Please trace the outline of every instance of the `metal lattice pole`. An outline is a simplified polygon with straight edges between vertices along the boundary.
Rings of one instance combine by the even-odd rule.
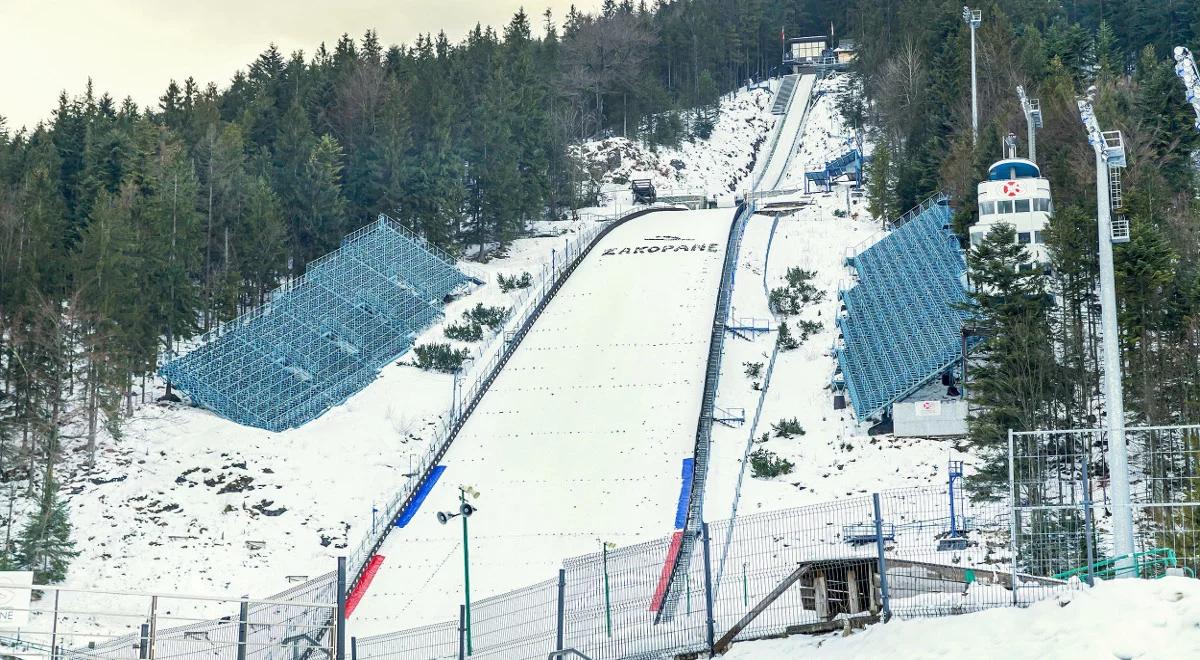
[[[964,6],[962,16],[970,29],[971,39],[971,79],[972,101],[972,139],[974,145],[978,140],[978,105],[977,82],[976,49],[976,32],[981,22],[981,11]]]
[[[1118,558],[1116,575],[1133,575],[1134,540],[1127,447],[1124,426],[1123,390],[1115,292],[1115,278],[1113,260],[1113,242],[1118,240],[1111,217],[1113,192],[1110,186],[1110,171],[1125,166],[1126,162],[1122,136],[1118,131],[1104,133],[1100,129],[1089,98],[1078,102],[1081,117],[1096,155],[1097,222],[1099,239],[1100,293],[1102,312],[1102,344],[1104,363],[1104,389],[1109,447],[1109,467],[1113,501],[1114,555]],[[1128,241],[1128,232],[1126,227],[1123,238]]]

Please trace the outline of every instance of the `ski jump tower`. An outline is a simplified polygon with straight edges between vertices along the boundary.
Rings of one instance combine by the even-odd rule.
[[[1197,115],[1196,127],[1200,131],[1200,75],[1192,53],[1186,47],[1178,47],[1173,51],[1176,63],[1175,71],[1185,85],[1187,101],[1192,105]]]

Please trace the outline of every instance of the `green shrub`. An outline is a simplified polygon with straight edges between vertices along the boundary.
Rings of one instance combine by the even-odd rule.
[[[518,289],[522,289],[529,288],[532,284],[532,277],[529,272],[525,272],[520,276],[506,276],[502,274],[497,276],[497,280],[500,287],[501,291],[506,293]]]
[[[468,342],[474,342],[482,339],[482,325],[465,319],[459,323],[451,324],[445,327],[444,333],[447,338],[459,341]]]
[[[509,309],[502,307],[488,307],[479,302],[475,307],[464,313],[464,319],[479,325],[488,327],[490,329],[494,330],[502,326],[509,313]]]
[[[791,333],[786,322],[781,322],[778,328],[777,341],[778,348],[782,351],[788,351],[793,350],[799,347],[799,343]]]
[[[773,452],[764,448],[760,448],[751,453],[750,457],[753,476],[757,478],[771,478],[791,473],[795,464],[786,459],[781,458]]]
[[[798,323],[800,331],[799,343],[802,343],[810,337],[820,331],[823,327],[821,323],[816,321],[803,320]]]
[[[783,287],[777,287],[770,291],[768,300],[770,308],[774,313],[787,316],[798,314],[800,310],[800,302],[798,298],[789,288]]]
[[[782,419],[778,422],[772,424],[772,429],[774,430],[776,437],[790,438],[797,435],[805,435],[805,431],[798,421],[794,416],[792,419]]]
[[[758,378],[762,376],[763,363],[759,362],[744,362],[745,372],[746,376],[752,378]]]
[[[451,373],[459,371],[470,353],[466,349],[454,350],[449,344],[437,343],[433,343],[414,347],[415,360],[414,365],[423,370]]]

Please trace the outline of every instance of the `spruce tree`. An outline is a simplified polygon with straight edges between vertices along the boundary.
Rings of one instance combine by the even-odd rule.
[[[982,459],[978,474],[968,483],[977,497],[992,498],[1005,491],[1007,483],[1007,434],[1010,429],[1019,431],[1053,427],[1053,403],[1060,385],[1055,356],[1051,343],[1051,300],[1045,289],[1045,277],[1041,269],[1031,267],[1030,258],[1024,247],[1016,243],[1016,233],[1011,225],[1001,224],[993,228],[969,254],[972,287],[971,302],[972,321],[983,342],[974,352],[967,390],[974,413],[969,420],[969,441]]]
[[[65,502],[59,498],[56,484],[47,484],[38,510],[28,521],[18,537],[17,552],[20,564],[26,569],[34,571],[34,581],[38,584],[52,584],[64,581],[70,560],[78,555],[71,537],[71,527]]]

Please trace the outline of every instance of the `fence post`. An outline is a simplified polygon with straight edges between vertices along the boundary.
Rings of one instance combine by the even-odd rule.
[[[357,660],[357,638],[353,636],[350,639],[351,660]]]
[[[144,623],[140,625],[138,655],[139,660],[145,660],[148,656],[149,629],[149,625]]]
[[[1017,485],[1015,479],[1015,456],[1014,433],[1011,427],[1008,432],[1009,466],[1010,498],[1010,548],[1012,556],[1010,581],[1012,596],[1012,605],[1016,606],[1018,602],[1018,580],[1017,575],[1018,563],[1018,553],[1017,536],[1018,532],[1017,505]]]
[[[714,622],[714,605],[713,601],[709,530],[708,523],[702,522],[702,546],[704,557],[705,588],[706,610],[706,640],[707,646],[711,652],[715,645]]]
[[[1089,471],[1091,438],[1085,434],[1088,450],[1083,456],[1081,474],[1084,493],[1084,509],[1086,544],[1087,572],[1088,586],[1094,586],[1094,567],[1095,562],[1093,540],[1094,521],[1093,517]]]
[[[459,627],[458,630],[459,634],[458,655],[458,660],[465,660],[465,655],[466,629],[465,623],[466,619],[465,609],[465,605],[460,605]]]
[[[51,660],[57,660],[58,656],[57,649],[57,634],[59,607],[60,590],[55,589],[53,618],[50,650],[51,648]]]
[[[155,595],[151,597],[151,606],[148,637],[148,648],[146,657],[150,660],[154,660],[156,654],[157,616],[158,600],[158,596]]]
[[[564,649],[565,627],[565,569],[560,569],[558,573],[557,621],[556,638],[556,644],[554,650],[558,651]]]
[[[882,605],[882,620],[886,623],[891,617],[889,588],[888,584],[883,531],[883,524],[881,512],[881,502],[879,493],[872,493],[872,499],[877,551],[877,569],[879,574]]]
[[[238,634],[237,660],[246,660],[247,655],[248,635],[248,623],[249,605],[248,601],[243,599],[240,603]]]
[[[347,574],[346,557],[342,556],[337,558],[337,595],[336,618],[336,646],[335,650],[336,660],[345,660],[345,640],[346,602]]]

